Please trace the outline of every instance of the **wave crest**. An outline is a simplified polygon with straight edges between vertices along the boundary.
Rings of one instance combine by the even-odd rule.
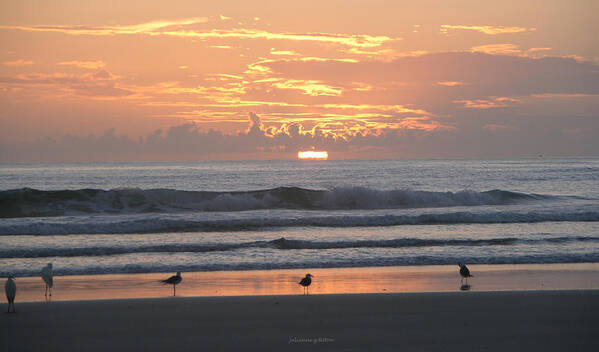
[[[495,205],[504,205],[527,201],[550,199],[555,198],[550,196],[512,192],[503,190],[495,190],[480,192],[466,190],[455,192],[440,192],[409,190],[400,189],[383,191],[360,187],[341,187],[330,190],[313,190],[294,187],[279,187],[271,189],[254,191],[224,192],[187,191],[167,189],[114,189],[110,190],[92,189],[45,191],[28,188],[0,191],[0,218],[39,217],[91,214],[128,214],[151,213],[206,212],[224,212],[271,209],[339,210],[368,209],[387,209]]]
[[[422,247],[469,246],[512,246],[518,244],[560,243],[581,242],[599,242],[599,237],[589,236],[564,236],[534,239],[511,237],[475,239],[436,239],[402,238],[383,240],[356,240],[334,241],[320,241],[300,240],[281,238],[268,241],[257,241],[233,243],[166,244],[156,245],[115,246],[111,245],[93,247],[8,249],[0,249],[0,258],[25,258],[95,256],[118,255],[137,253],[204,253],[222,251],[231,251],[255,248],[267,248],[277,250],[298,250],[315,249],[320,250],[358,248],[399,248]]]

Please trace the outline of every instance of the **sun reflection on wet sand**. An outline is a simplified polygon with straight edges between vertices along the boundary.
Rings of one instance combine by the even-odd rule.
[[[229,296],[252,295],[302,295],[302,289],[298,282],[308,272],[315,276],[310,289],[310,294],[344,294],[410,292],[435,292],[458,291],[460,287],[459,266],[417,266],[317,269],[255,270],[251,271],[201,272],[182,273],[183,281],[177,288],[177,296]],[[471,291],[525,290],[590,289],[599,289],[599,263],[580,264],[480,265],[470,265],[474,277],[470,279]],[[91,300],[102,299],[167,297],[172,294],[172,285],[163,285],[158,281],[169,277],[173,273],[153,273],[147,274],[90,275],[84,276],[55,276],[52,300]],[[17,278],[17,301],[44,301],[44,290],[43,281],[38,277]]]

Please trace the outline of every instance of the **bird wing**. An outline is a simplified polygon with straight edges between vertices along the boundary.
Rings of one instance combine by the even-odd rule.
[[[177,276],[172,276],[165,280],[160,281],[165,284],[171,284],[176,282],[177,280]]]

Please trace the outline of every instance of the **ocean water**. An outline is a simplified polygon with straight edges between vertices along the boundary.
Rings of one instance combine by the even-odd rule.
[[[0,164],[0,275],[34,276],[47,262],[53,262],[56,275],[112,273],[270,269],[281,268],[456,264],[462,262],[471,264],[560,263],[599,262],[599,158],[554,159],[539,158],[510,160],[241,161],[166,163]]]

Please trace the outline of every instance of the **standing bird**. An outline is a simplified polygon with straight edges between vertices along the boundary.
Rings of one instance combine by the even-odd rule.
[[[52,296],[53,280],[53,267],[52,263],[48,263],[41,271],[41,276],[43,280],[45,283],[45,294],[46,300],[48,297],[48,292],[50,297]]]
[[[7,313],[10,313],[10,308],[12,304],[13,309],[13,313],[16,312],[15,309],[14,301],[16,294],[16,285],[14,281],[14,279],[15,279],[13,275],[9,275],[7,280],[5,284],[5,291],[8,302],[8,308]]]
[[[176,285],[180,283],[182,281],[181,272],[177,272],[177,274],[165,280],[160,281],[164,284],[172,284],[173,286],[173,296],[177,295],[176,294]]]
[[[299,283],[304,289],[304,294],[307,295],[309,294],[309,286],[311,285],[312,279],[310,278],[314,277],[312,275],[308,273]]]
[[[461,281],[462,285],[463,283],[464,278],[466,278],[466,285],[468,285],[468,277],[472,277],[472,274],[471,276],[470,271],[465,264],[458,264],[460,268],[460,272],[459,272],[462,278]]]

